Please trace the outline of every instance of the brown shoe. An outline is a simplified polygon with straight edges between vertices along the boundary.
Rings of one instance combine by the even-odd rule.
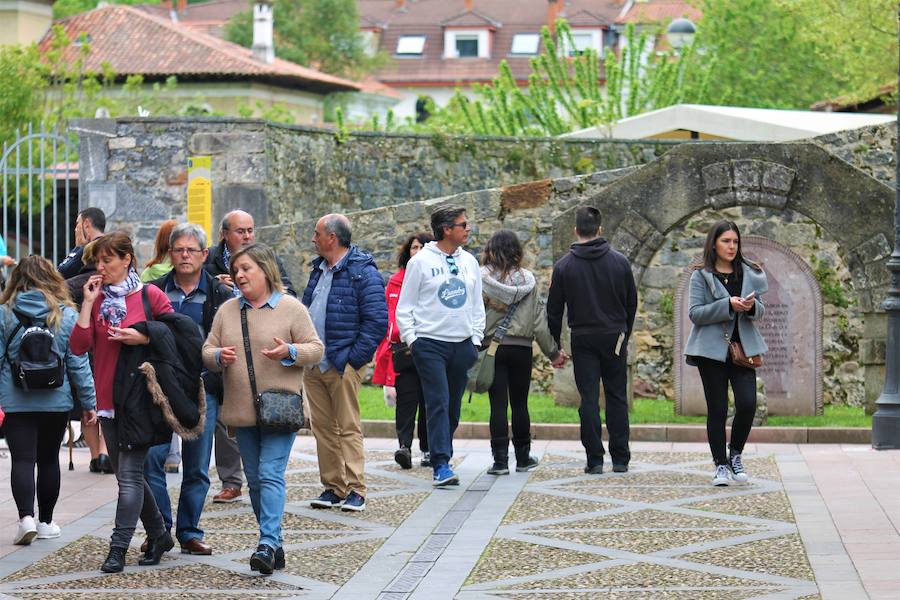
[[[147,536],[140,547],[140,552],[142,553],[146,553],[149,543],[150,538]]]
[[[181,553],[195,555],[212,555],[212,547],[208,544],[204,543],[200,538],[192,538],[185,542],[181,543]]]
[[[213,497],[213,503],[232,503],[240,500],[242,493],[239,488],[226,487]]]

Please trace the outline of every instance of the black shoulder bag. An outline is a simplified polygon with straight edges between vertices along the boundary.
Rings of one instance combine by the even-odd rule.
[[[266,390],[261,393],[257,390],[247,322],[246,307],[241,307],[241,323],[244,348],[251,389],[258,425],[277,432],[295,432],[303,426],[304,422],[302,395],[293,392],[280,390]]]

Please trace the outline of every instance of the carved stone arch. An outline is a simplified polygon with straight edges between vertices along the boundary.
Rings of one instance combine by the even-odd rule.
[[[706,210],[740,206],[753,206],[795,212],[810,219],[837,243],[841,255],[851,274],[855,293],[865,321],[865,337],[860,340],[860,359],[866,369],[866,398],[876,396],[883,376],[884,336],[887,321],[879,306],[886,295],[889,279],[885,263],[890,254],[893,235],[894,190],[816,145],[806,142],[772,144],[726,143],[680,144],[658,159],[611,183],[582,201],[601,209],[605,234],[612,246],[629,257],[639,287],[645,270],[664,242],[668,234],[694,216]],[[553,225],[554,256],[561,256],[571,243],[575,207],[557,216]]]

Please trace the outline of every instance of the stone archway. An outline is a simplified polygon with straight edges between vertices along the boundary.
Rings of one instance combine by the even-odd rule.
[[[893,235],[893,189],[813,144],[801,142],[784,144],[746,144],[742,143],[688,144],[675,148],[659,159],[614,182],[582,201],[600,208],[603,215],[604,226],[611,244],[631,260],[636,280],[640,286],[645,269],[662,245],[668,233],[692,217],[706,210],[743,206],[763,207],[775,211],[794,211],[808,217],[838,243],[840,254],[850,270],[859,306],[865,318],[865,334],[860,343],[860,359],[865,368],[867,401],[875,401],[883,381],[885,317],[879,305],[886,294],[889,276],[884,264],[890,254]],[[554,219],[553,230],[554,255],[562,255],[568,246],[574,221],[574,208]]]

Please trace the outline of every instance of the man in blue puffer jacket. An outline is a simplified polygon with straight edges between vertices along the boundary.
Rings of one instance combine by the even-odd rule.
[[[363,369],[371,360],[377,347],[386,334],[388,317],[383,278],[377,269],[372,256],[351,245],[351,229],[349,220],[343,215],[330,213],[317,221],[312,241],[320,257],[314,260],[311,274],[301,302],[308,308],[316,330],[326,349],[320,365],[307,369],[304,381],[310,406],[312,430],[316,439],[320,478],[326,490],[310,504],[315,508],[341,507],[345,511],[361,511],[365,509],[364,454],[358,396]]]

